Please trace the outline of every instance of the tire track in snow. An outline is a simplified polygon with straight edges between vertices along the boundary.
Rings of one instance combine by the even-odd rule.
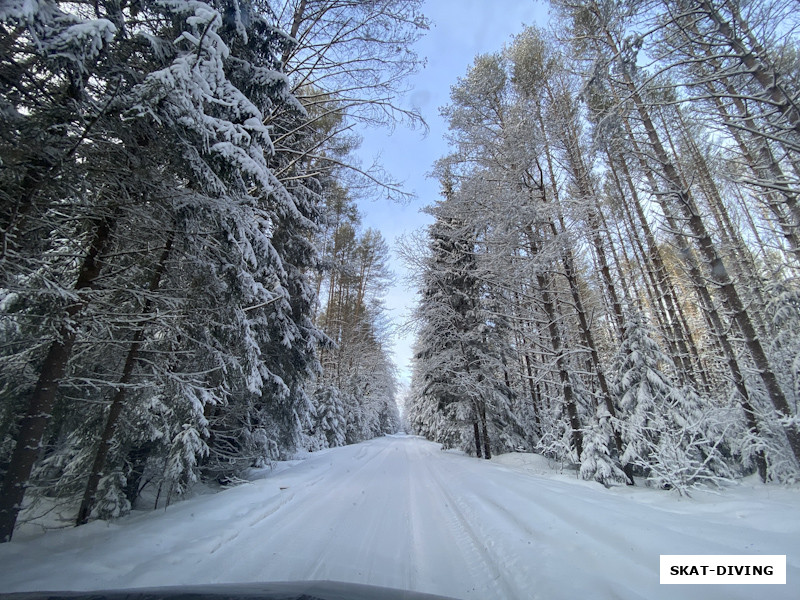
[[[303,530],[303,519],[316,512],[324,512],[337,504],[335,497],[341,489],[349,487],[361,477],[359,473],[364,467],[380,457],[388,448],[383,447],[372,453],[360,446],[343,466],[338,461],[325,464],[329,459],[324,455],[307,459],[294,468],[282,472],[274,479],[261,480],[250,485],[270,487],[286,483],[288,488],[267,499],[267,506],[250,503],[254,508],[240,509],[231,522],[234,531],[217,538],[208,535],[192,540],[192,545],[197,549],[183,556],[182,563],[193,571],[197,580],[208,580],[208,573],[215,573],[210,582],[217,583],[259,579],[245,574],[265,570],[261,565],[274,563],[269,554],[270,549],[279,556],[282,543],[292,544],[293,530]],[[131,570],[144,574],[157,568],[164,559],[158,556],[137,565]],[[270,579],[309,579],[302,571],[295,577],[282,577],[278,574]],[[255,549],[252,555],[242,556],[241,547]],[[246,485],[229,490],[239,494]],[[307,561],[300,561],[297,566],[307,565]],[[324,473],[315,472],[324,465]],[[209,548],[203,553],[202,547]]]
[[[482,505],[493,507],[494,522],[498,517],[509,526],[500,531],[486,531],[485,535],[490,539],[498,539],[502,542],[493,546],[494,550],[520,586],[529,590],[529,598],[549,598],[550,594],[546,593],[540,594],[536,592],[537,585],[534,581],[536,574],[530,567],[535,564],[538,572],[549,572],[557,560],[557,549],[565,545],[565,539],[557,534],[532,527],[530,523],[524,520],[486,494],[475,494]],[[658,579],[658,570],[643,563],[640,554],[628,555],[619,552],[610,540],[594,538],[589,541],[594,545],[599,542],[602,547],[591,548],[577,540],[574,547],[575,554],[583,554],[585,558],[580,561],[582,571],[586,574],[592,571],[586,558],[601,559],[605,553],[617,555],[615,566],[622,572],[629,573],[635,569],[650,574],[653,578]],[[514,540],[521,530],[527,537],[527,547],[514,548]],[[548,515],[543,515],[538,502],[530,500],[531,509],[536,510],[539,518],[545,519],[556,514],[548,511]],[[599,596],[601,589],[605,589],[607,597],[616,597],[612,590],[608,589],[605,581],[598,581],[595,586]],[[628,600],[647,598],[631,590],[627,590],[623,596]],[[621,542],[627,542],[624,537],[609,532],[607,536]],[[574,528],[574,524],[563,521],[564,525]],[[586,552],[591,552],[592,557],[586,557]]]
[[[545,486],[540,493],[533,496],[524,493],[517,488],[517,482],[511,479],[510,486],[507,481],[503,491],[506,496],[512,495],[524,502],[535,505],[538,514],[547,513],[567,530],[571,529],[586,532],[596,532],[591,540],[608,547],[602,549],[617,552],[621,556],[629,556],[638,558],[640,562],[632,561],[632,564],[643,564],[641,556],[644,549],[638,535],[653,524],[641,519],[635,514],[618,510],[610,514],[606,513],[605,518],[599,519],[589,515],[597,515],[596,509],[599,505],[588,496],[573,498],[572,502],[587,505],[587,510],[581,511],[557,501],[561,490],[553,486],[548,486],[546,480],[541,481]],[[707,545],[709,539],[688,531],[684,526],[671,529],[680,536],[687,546]],[[485,501],[500,506],[483,488],[476,488],[475,495]],[[625,534],[620,530],[620,525],[633,531],[637,535]],[[500,509],[507,515],[513,515],[506,506]],[[719,553],[724,553],[726,545],[719,543]],[[603,494],[602,490],[591,489],[590,494]],[[493,480],[494,473],[488,471],[487,477]],[[603,509],[608,511],[608,506],[603,504]]]
[[[244,531],[259,524],[259,523],[273,515],[292,502],[296,494],[294,493],[287,495],[279,495],[276,503],[265,511],[261,509],[248,511],[245,516],[249,517],[257,512],[259,513],[255,518],[248,521],[246,526],[235,530],[231,535],[227,536],[210,550],[209,554],[213,554],[222,548],[235,541],[240,535]]]
[[[482,594],[482,598],[505,598],[509,599],[523,597],[509,586],[496,558],[489,551],[484,542],[484,538],[478,534],[472,522],[465,514],[464,509],[454,495],[448,491],[439,474],[434,472],[433,464],[435,460],[421,460],[429,476],[429,480],[435,485],[440,496],[446,500],[446,506],[452,510],[445,512],[450,523],[452,529],[461,542],[456,545],[464,555],[467,549],[469,556],[465,556],[471,568],[483,568],[483,572],[489,572],[491,576],[489,580],[492,590],[475,590]]]
[[[362,536],[363,532],[346,530],[359,522],[366,492],[362,484],[370,480],[369,473],[384,460],[391,446],[387,444],[374,448],[376,444],[368,442],[357,448],[355,453],[343,464],[336,463],[323,474],[306,483],[299,475],[300,481],[285,481],[289,486],[297,490],[292,502],[285,503],[279,511],[275,511],[247,530],[238,543],[259,548],[257,560],[264,561],[263,573],[269,579],[295,580],[327,578],[330,564],[340,558],[342,543],[355,536]],[[319,515],[325,515],[325,525],[308,532],[308,523],[318,519]],[[249,563],[231,566],[230,574],[234,576],[251,568]],[[308,464],[305,469],[314,468],[315,464]],[[313,539],[308,539],[309,533],[314,533]]]
[[[405,557],[406,563],[403,583],[407,589],[418,590],[419,578],[419,565],[420,557],[419,548],[422,542],[422,533],[420,527],[421,519],[418,505],[415,501],[418,493],[416,479],[412,475],[410,466],[411,462],[408,446],[404,444],[403,451],[404,457],[408,465],[405,478],[405,503],[404,520],[407,525],[408,542]]]
[[[308,579],[321,579],[326,570],[325,566],[330,562],[330,558],[339,552],[342,536],[348,534],[356,526],[361,526],[359,533],[360,541],[357,551],[358,559],[353,562],[362,565],[362,570],[369,570],[364,567],[365,559],[370,553],[365,550],[365,546],[375,541],[376,536],[374,534],[377,524],[384,515],[384,511],[369,510],[365,512],[359,510],[358,501],[383,507],[384,503],[376,503],[373,498],[360,498],[356,495],[357,500],[341,514],[321,548],[308,571]],[[387,447],[370,457],[350,474],[349,481],[365,479],[364,472],[369,463],[371,469],[377,466],[372,462],[379,457],[383,459],[378,466],[387,460]],[[363,448],[353,459],[362,461],[367,450]],[[366,490],[362,490],[362,496],[366,496]],[[383,491],[377,490],[378,494]]]

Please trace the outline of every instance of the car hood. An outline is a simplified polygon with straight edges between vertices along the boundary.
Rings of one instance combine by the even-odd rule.
[[[87,600],[457,600],[448,597],[404,590],[344,582],[326,581],[303,581],[301,582],[283,582],[173,586],[153,588],[137,588],[121,590],[21,592],[0,595],[1,600],[63,600],[80,598]]]

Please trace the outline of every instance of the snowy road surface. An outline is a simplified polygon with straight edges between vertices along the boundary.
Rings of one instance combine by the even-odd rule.
[[[765,486],[737,486],[720,496],[703,493],[689,499],[642,488],[609,489],[565,475],[538,476],[520,465],[537,457],[511,454],[490,463],[439,449],[438,445],[413,437],[391,436],[352,446],[312,454],[295,466],[246,485],[174,504],[165,511],[141,512],[111,524],[96,522],[80,528],[53,532],[0,545],[0,591],[71,589],[75,590],[208,583],[315,579],[347,581],[436,593],[465,599],[562,598],[800,598],[800,490]],[[787,554],[786,586],[659,586],[659,554]]]

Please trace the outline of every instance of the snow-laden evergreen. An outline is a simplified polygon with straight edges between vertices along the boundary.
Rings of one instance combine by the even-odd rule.
[[[497,52],[477,56],[451,91],[450,103],[441,110],[449,125],[449,150],[433,170],[444,190],[443,198],[428,206],[437,221],[426,230],[427,248],[407,246],[403,253],[414,269],[419,293],[417,352],[408,413],[411,429],[435,440],[469,449],[464,441],[489,387],[507,391],[485,406],[505,415],[494,420],[499,438],[579,467],[582,477],[608,485],[641,483],[682,492],[756,472],[764,482],[792,482],[800,471],[800,431],[797,427],[797,301],[795,289],[798,266],[797,114],[790,101],[795,60],[785,49],[796,43],[796,31],[778,24],[797,20],[788,3],[613,3],[553,1],[554,34],[530,26]],[[469,326],[462,329],[445,312],[460,303]],[[454,387],[468,379],[466,364],[492,382]],[[437,247],[437,241],[448,228],[462,246]],[[494,335],[478,343],[462,332],[489,331]]]
[[[613,459],[611,450],[612,432],[610,415],[603,407],[599,407],[592,420],[586,429],[584,436],[584,449],[580,459],[580,474],[583,479],[594,480],[606,485],[616,482],[625,483],[627,479],[625,474]]]
[[[412,387],[420,405],[411,418],[418,431],[425,431],[431,438],[489,459],[493,452],[502,452],[517,447],[521,441],[520,429],[510,409],[510,390],[503,382],[505,342],[502,337],[503,319],[500,312],[492,312],[498,306],[487,294],[487,287],[479,278],[476,254],[480,243],[476,224],[461,217],[467,207],[465,198],[446,176],[444,183],[444,200],[429,209],[436,221],[429,230],[429,246],[422,278],[421,299],[415,316],[418,332]],[[452,429],[431,429],[430,415],[427,424],[418,424],[422,413],[440,413],[439,419],[452,422]]]
[[[333,185],[327,193],[324,232],[319,239],[322,269],[317,280],[321,303],[317,321],[332,342],[321,353],[323,371],[315,384],[316,413],[310,432],[313,444],[324,448],[354,443],[400,430],[399,413],[396,401],[396,376],[388,348],[389,332],[382,301],[386,287],[392,276],[387,265],[389,250],[380,233],[372,229],[361,230],[359,212],[345,188]]]
[[[198,481],[227,480],[250,468],[290,455],[305,444],[317,418],[334,428],[336,421],[315,404],[314,382],[320,375],[319,348],[331,342],[317,322],[314,278],[326,195],[352,144],[320,120],[319,107],[303,100],[286,62],[306,55],[297,40],[278,26],[276,13],[257,0],[145,1],[130,7],[107,1],[89,5],[44,0],[4,3],[0,10],[2,92],[0,96],[2,183],[0,279],[2,318],[0,445],[3,485],[0,538],[9,540],[20,507],[53,497],[77,510],[77,522],[125,514],[147,485],[162,505]],[[372,390],[355,389],[353,411],[372,406],[358,440],[398,428],[391,382]],[[391,4],[358,8],[359,15],[380,14],[384,24],[395,19],[396,36],[413,38],[425,19],[400,21],[415,2],[394,13]],[[370,44],[356,36],[336,48],[340,58]],[[395,58],[400,73],[414,64],[413,53],[407,51],[408,65]],[[388,76],[387,90],[401,81],[375,70],[376,81]],[[313,156],[330,146],[332,163]],[[342,437],[334,430],[328,443],[339,443]],[[339,124],[348,118],[345,106],[338,113]],[[394,375],[384,354],[388,381]],[[327,34],[317,30],[315,44]]]
[[[723,431],[714,428],[716,415],[690,387],[677,385],[663,369],[671,363],[653,338],[653,331],[644,324],[640,315],[630,315],[627,320],[623,339],[613,364],[616,375],[611,386],[618,403],[624,449],[620,459],[622,465],[631,464],[641,469],[651,483],[659,487],[674,488],[683,492],[697,482],[710,482],[728,473],[719,445],[727,445]]]

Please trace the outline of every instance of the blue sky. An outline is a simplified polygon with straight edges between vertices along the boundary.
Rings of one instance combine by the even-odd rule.
[[[430,127],[429,135],[423,137],[422,132],[399,127],[392,132],[384,130],[366,130],[361,132],[364,140],[359,151],[364,164],[370,164],[375,156],[380,156],[380,161],[393,178],[404,182],[404,188],[416,195],[408,205],[399,205],[383,199],[360,202],[364,226],[379,229],[393,250],[392,267],[398,279],[386,296],[386,306],[394,323],[398,325],[405,321],[416,300],[415,290],[406,280],[406,272],[402,263],[394,252],[398,238],[427,225],[431,219],[419,210],[437,199],[439,191],[437,182],[427,177],[436,159],[447,153],[447,145],[443,138],[448,128],[439,115],[439,108],[448,102],[450,87],[463,75],[477,54],[497,51],[526,25],[547,25],[547,7],[545,3],[531,0],[426,0],[423,11],[431,22],[431,29],[416,47],[418,54],[427,58],[427,66],[410,80],[410,91],[401,103],[406,107],[417,106]],[[412,335],[397,333],[394,342],[394,357],[402,381],[409,381]]]

